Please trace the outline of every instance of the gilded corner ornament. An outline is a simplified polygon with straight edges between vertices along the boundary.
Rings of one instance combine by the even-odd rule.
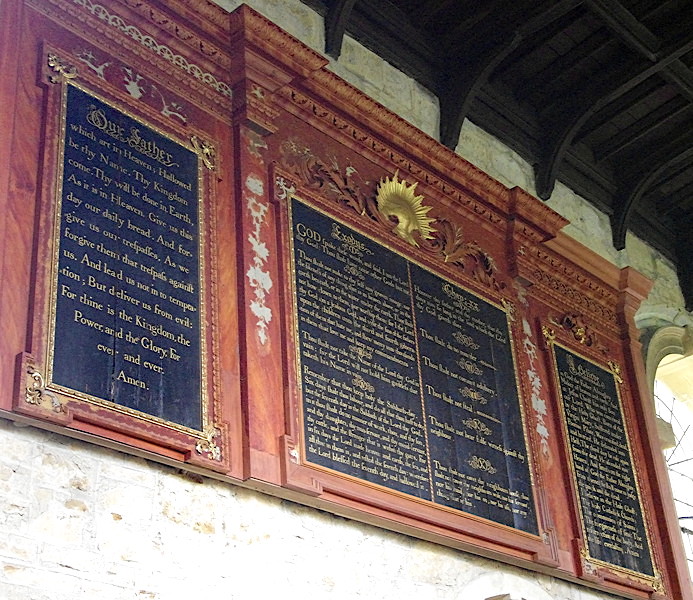
[[[580,548],[580,553],[583,571],[589,575],[598,576],[598,567],[593,561],[586,544],[583,544]]]
[[[431,208],[423,205],[423,196],[414,194],[418,183],[410,185],[404,180],[399,180],[397,170],[392,178],[385,178],[378,183],[376,200],[379,212],[387,219],[397,224],[392,231],[411,245],[418,247],[419,245],[414,236],[417,231],[422,239],[427,240],[433,239],[432,234],[436,231],[431,226],[436,220],[427,216]]]
[[[216,150],[214,146],[205,140],[201,140],[196,136],[191,136],[190,140],[195,151],[202,160],[207,169],[214,171],[216,170]]]
[[[206,454],[212,460],[221,461],[221,449],[217,444],[215,440],[220,434],[220,430],[216,427],[207,428],[203,433],[203,438],[198,441],[195,447],[197,452],[202,455]]]
[[[657,569],[654,569],[654,578],[652,582],[652,586],[653,592],[663,594],[666,592],[661,572]]]
[[[42,374],[33,366],[27,367],[27,384],[25,392],[25,401],[30,404],[49,410],[56,413],[65,413],[65,407],[58,397],[54,393],[47,390],[45,386],[45,380]]]
[[[542,328],[542,333],[547,342],[547,343],[551,344],[555,341],[556,335],[555,330],[549,326],[543,325]]]
[[[611,372],[618,383],[621,384],[624,382],[621,376],[621,368],[619,364],[614,361],[610,360],[607,363]]]
[[[47,57],[47,64],[52,70],[54,74],[49,76],[49,81],[52,83],[59,83],[64,80],[68,80],[75,79],[78,75],[77,68],[73,65],[64,61],[58,56],[50,52]]]

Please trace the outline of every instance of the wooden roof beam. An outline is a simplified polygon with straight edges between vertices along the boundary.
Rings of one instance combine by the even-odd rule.
[[[576,135],[574,139],[574,143],[578,143],[611,121],[617,116],[650,96],[658,88],[660,88],[665,84],[657,79],[652,78],[641,83],[627,96],[621,96],[610,102],[588,119],[585,124]]]
[[[666,216],[676,210],[686,211],[693,208],[693,182],[688,184],[667,195],[668,199],[666,206],[660,208],[660,213],[665,216]],[[689,164],[687,168],[691,168]]]
[[[661,46],[660,40],[642,23],[637,19],[617,0],[588,0],[587,4],[602,20],[609,28],[617,34],[624,43],[652,62],[657,60],[657,52]]]
[[[500,18],[494,13],[490,13],[485,20],[488,24],[486,31],[493,32],[493,41],[481,52],[475,49],[481,46],[476,40],[484,35],[479,34],[463,49],[459,52],[461,68],[457,70],[456,77],[450,79],[442,84],[439,92],[440,108],[440,141],[449,148],[454,150],[458,142],[462,125],[469,111],[474,98],[496,68],[519,44],[522,39],[539,30],[580,4],[584,0],[562,0],[542,11],[518,30],[514,30],[512,22]],[[500,11],[508,10],[505,2],[499,2],[495,7]],[[468,62],[464,57],[473,57]],[[505,23],[505,28],[498,23]]]
[[[677,262],[677,268],[680,286],[684,297],[685,307],[687,311],[693,311],[693,263],[685,258],[680,258]],[[693,241],[691,241],[690,231],[683,232],[679,239],[678,249],[680,257],[690,257],[693,253]]]
[[[684,305],[686,310],[693,312],[693,262],[689,258],[693,253],[693,236],[690,235],[693,228],[693,216],[690,212],[684,215],[682,219],[677,219],[672,227],[672,232],[674,237],[675,261],[679,283],[684,299]]]
[[[561,32],[572,23],[573,17],[570,13],[582,5],[585,0],[574,0],[570,2],[561,2],[549,8],[545,14],[545,18],[540,22],[538,27],[533,28],[528,37],[524,40],[521,48],[514,54],[513,59],[507,65],[501,64],[497,70],[492,74],[492,79],[502,77],[509,71],[513,69],[516,61],[522,61],[539,47],[542,46]]]
[[[660,164],[666,162],[672,157],[677,156],[689,148],[693,148],[693,130],[689,128],[683,128],[676,137],[670,137],[660,141],[658,144],[651,148],[643,158],[643,160],[651,164]],[[640,176],[641,170],[636,167],[634,170],[624,170],[624,175],[631,178]],[[658,184],[668,179],[668,172],[655,182]]]
[[[597,30],[570,51],[557,58],[543,69],[527,80],[526,86],[528,98],[532,104],[540,104],[544,95],[559,87],[563,77],[582,62],[586,60],[593,60],[591,55],[602,50],[610,44],[614,44],[613,38],[602,30]]]
[[[576,95],[567,110],[561,100],[549,107],[545,113],[564,114],[553,126],[554,134],[548,138],[544,148],[542,160],[535,166],[535,183],[538,196],[547,201],[553,190],[560,166],[566,151],[573,142],[575,136],[589,119],[605,106],[631,90],[650,77],[660,72],[693,48],[693,38],[645,69],[638,68],[618,78],[618,74],[608,73],[602,76],[600,83],[594,82],[583,92]]]
[[[642,22],[637,19],[624,7],[616,0],[587,0],[588,6],[619,36],[622,41],[651,62],[656,62],[658,58],[657,54],[662,47],[662,43]],[[693,100],[693,73],[681,60],[675,60],[663,72],[663,76],[679,88],[684,96],[689,100]]]
[[[678,87],[681,94],[689,101],[693,101],[693,71],[680,60],[674,61],[664,70],[663,75],[667,80]]]
[[[442,11],[448,9],[449,6],[457,2],[457,0],[426,0],[425,2],[421,2],[419,7],[415,8],[411,13],[411,20],[421,24],[426,24],[435,20],[436,15]]]
[[[607,140],[594,150],[594,157],[597,162],[603,161],[617,154],[651,134],[656,130],[677,117],[684,116],[693,108],[691,104],[676,97],[665,103],[641,119],[635,122]]]
[[[490,35],[498,38],[501,31],[508,31],[508,9],[503,0],[489,0],[485,3],[480,4],[479,9],[469,18],[456,23],[439,39],[440,45],[447,52],[455,52],[459,49],[468,50],[481,43]],[[464,40],[461,47],[458,43],[460,39]]]
[[[641,198],[658,178],[668,169],[680,162],[689,160],[693,158],[693,147],[689,146],[682,151],[675,155],[664,163],[656,164],[638,180],[632,179],[633,183],[625,185],[619,194],[620,200],[611,216],[613,243],[617,251],[625,248],[626,235],[631,214]]]
[[[440,142],[454,151],[459,140],[460,132],[473,100],[482,86],[486,83],[491,72],[518,44],[520,39],[519,35],[509,35],[505,39],[497,42],[483,55],[477,57],[471,61],[471,65],[458,69],[456,78],[448,80],[439,96],[440,104]]]
[[[340,57],[343,39],[348,21],[354,7],[356,0],[333,0],[324,19],[325,35],[325,52],[331,57],[336,60]]]

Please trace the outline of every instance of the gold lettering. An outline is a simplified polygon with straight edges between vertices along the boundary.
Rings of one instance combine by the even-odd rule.
[[[640,532],[644,531],[642,509],[637,491],[625,429],[620,410],[620,398],[612,375],[577,356],[556,347],[557,356],[564,355],[566,368],[559,369],[559,379],[574,471],[583,510],[585,534],[592,548],[603,548],[636,558],[641,557],[646,549]]]

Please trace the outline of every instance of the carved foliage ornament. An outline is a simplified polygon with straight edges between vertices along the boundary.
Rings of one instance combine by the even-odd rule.
[[[196,445],[196,450],[199,454],[204,455],[206,454],[211,460],[221,461],[221,448],[217,445],[216,440],[220,435],[219,428],[213,427],[206,430],[203,435],[203,438],[198,441]]]
[[[360,214],[437,259],[454,266],[467,273],[476,281],[499,292],[506,284],[496,279],[497,266],[493,258],[475,241],[465,241],[461,227],[444,218],[434,218],[427,216],[432,207],[424,207],[422,197],[415,194],[416,185],[398,179],[397,171],[392,178],[383,178],[374,193],[363,189],[372,188],[372,184],[361,179],[356,169],[349,164],[343,171],[334,158],[329,163],[316,156],[305,146],[293,140],[288,140],[281,145],[281,163],[284,168],[299,178],[309,189],[318,190],[325,197]]]
[[[25,393],[25,401],[29,404],[37,406],[56,413],[66,413],[65,405],[61,401],[54,393],[46,389],[45,380],[41,372],[37,369],[33,365],[29,364],[26,371],[27,383]]]
[[[213,145],[204,140],[200,140],[198,137],[193,135],[191,138],[191,142],[196,152],[203,162],[206,168],[213,171],[216,170],[216,150]]]
[[[48,77],[51,83],[58,83],[64,79],[75,79],[78,75],[77,69],[75,66],[64,61],[58,56],[52,53],[49,53],[47,59],[47,64],[55,74]]]
[[[551,323],[561,328],[572,335],[573,339],[585,346],[598,350],[603,354],[608,354],[608,349],[601,341],[598,335],[594,332],[592,328],[585,323],[585,319],[581,314],[574,312],[570,312],[558,317],[552,315],[550,318]]]

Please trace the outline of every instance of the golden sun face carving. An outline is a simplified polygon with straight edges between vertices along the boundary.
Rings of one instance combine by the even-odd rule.
[[[414,246],[419,245],[414,236],[414,232],[418,231],[421,239],[432,239],[435,231],[431,226],[435,219],[426,217],[431,208],[422,205],[423,195],[414,195],[417,184],[407,185],[406,181],[398,179],[398,172],[394,173],[392,179],[386,178],[379,182],[376,198],[379,212],[385,217],[396,224],[393,230],[398,236]]]

